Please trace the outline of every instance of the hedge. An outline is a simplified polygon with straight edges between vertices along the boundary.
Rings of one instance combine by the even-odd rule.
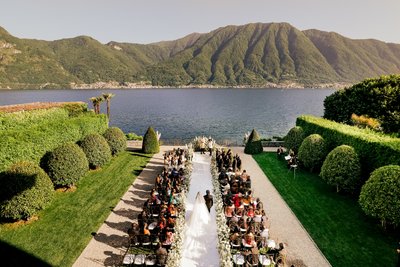
[[[40,160],[45,153],[53,150],[60,145],[69,142],[76,142],[82,139],[89,134],[94,133],[98,133],[103,134],[108,126],[108,121],[106,115],[96,115],[91,113],[85,113],[79,116],[54,121],[44,122],[34,126],[16,130],[0,131],[0,171],[4,170],[13,163],[23,160],[32,161],[39,164]]]
[[[48,176],[37,164],[31,162],[23,161],[13,164],[7,171],[0,174],[0,217],[2,218],[15,220],[24,219],[28,219],[47,206],[53,198],[54,194],[53,184]]]
[[[328,149],[331,150],[336,147],[345,144],[353,147],[359,156],[362,169],[362,177],[368,177],[371,172],[379,167],[391,164],[400,165],[400,138],[392,138],[383,134],[375,133],[370,130],[342,124],[321,118],[309,115],[304,115],[297,118],[296,125],[302,127],[306,135],[308,135],[316,133],[321,135],[327,143]]]
[[[107,129],[103,135],[107,142],[110,147],[112,155],[116,155],[121,152],[125,150],[127,146],[127,140],[125,135],[121,129],[117,127],[111,127]]]

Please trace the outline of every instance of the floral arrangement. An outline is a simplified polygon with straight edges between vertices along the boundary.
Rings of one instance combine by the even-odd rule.
[[[214,202],[216,213],[217,232],[218,238],[218,247],[220,258],[220,267],[231,267],[233,266],[231,258],[231,248],[229,238],[230,228],[229,230],[224,212],[224,208],[223,201],[220,189],[220,184],[218,178],[218,172],[216,164],[216,154],[217,153],[213,152],[211,162],[211,169],[213,188],[214,198],[215,202]]]
[[[182,185],[182,190],[180,194],[180,200],[179,198],[180,206],[180,211],[175,221],[175,230],[174,241],[169,251],[166,266],[169,267],[176,267],[180,266],[180,261],[182,256],[181,254],[184,236],[185,224],[185,218],[186,208],[185,210],[187,193],[189,188],[190,182],[190,178],[193,168],[192,163],[193,153],[193,149],[190,147],[188,147],[188,158],[185,163],[184,175],[186,179]]]

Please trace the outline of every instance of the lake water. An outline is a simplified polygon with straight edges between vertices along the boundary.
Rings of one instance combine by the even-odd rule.
[[[116,95],[111,101],[111,114],[110,125],[119,127],[125,132],[133,132],[142,136],[150,125],[162,133],[161,138],[166,143],[184,142],[200,135],[211,136],[221,143],[236,143],[240,144],[245,133],[255,128],[263,137],[284,136],[295,123],[296,118],[302,114],[323,115],[323,99],[335,91],[331,89],[303,89],[299,90],[265,89],[136,89],[132,90],[32,90],[0,91],[0,105],[34,102],[63,101],[85,101],[92,108],[89,98],[100,95],[104,92],[111,92]],[[101,111],[105,112],[106,106],[103,102]]]

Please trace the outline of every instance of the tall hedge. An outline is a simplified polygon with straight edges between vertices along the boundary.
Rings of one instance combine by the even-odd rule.
[[[296,155],[298,152],[298,150],[305,137],[306,137],[302,128],[298,126],[294,126],[296,127],[291,128],[287,134],[284,138],[284,145],[289,151],[291,148]]]
[[[366,214],[379,219],[384,226],[387,223],[398,225],[400,224],[400,166],[396,165],[388,165],[377,169],[373,172],[367,182],[362,187],[359,199],[360,206]]]
[[[298,155],[298,159],[303,165],[305,167],[311,171],[319,170],[328,153],[326,143],[322,136],[316,134],[312,134],[305,138],[302,143],[299,149]]]
[[[106,115],[97,115],[88,112],[75,117],[68,117],[63,119],[51,120],[45,120],[40,123],[31,126],[27,125],[20,129],[13,129],[0,131],[0,171],[4,170],[12,164],[18,161],[25,160],[39,163],[44,154],[53,150],[61,144],[68,142],[76,142],[82,139],[87,135],[93,133],[98,133],[103,134],[108,127]]]
[[[159,151],[159,144],[156,133],[152,127],[149,127],[145,134],[143,138],[142,149],[143,153],[150,154],[158,153]]]
[[[388,76],[382,76],[378,78],[368,79],[343,90],[340,90],[327,97],[324,102],[324,109],[325,107],[324,117],[338,122],[351,123],[351,116],[353,113],[359,115],[366,115],[373,118],[379,119],[382,123],[383,129],[387,132],[400,133],[400,75],[392,75]]]
[[[24,219],[28,219],[34,215],[40,210],[46,207],[52,199],[54,194],[53,184],[48,176],[37,164],[30,162],[23,161],[14,164],[6,171],[0,174],[0,215],[2,218],[15,220]]]
[[[54,185],[59,186],[71,186],[78,182],[81,177],[89,170],[89,164],[85,154],[81,148],[77,144],[73,143],[65,143],[54,150],[45,158],[43,162],[44,168],[48,174]]]
[[[260,139],[261,139],[258,133],[254,128],[251,133],[245,146],[244,153],[249,154],[258,154],[263,152],[263,147]]]
[[[126,137],[122,130],[119,128],[115,127],[111,127],[107,129],[103,135],[111,149],[112,155],[116,155],[126,149],[127,143]]]
[[[83,140],[78,143],[86,155],[90,168],[95,169],[102,166],[107,163],[111,160],[111,151],[109,146],[107,142],[104,137],[98,134],[91,134],[86,136]]]
[[[318,117],[308,115],[304,115],[297,118],[296,125],[302,127],[306,135],[309,135],[315,133],[320,134],[326,140],[329,150],[344,144],[354,148],[360,159],[363,177],[368,177],[372,171],[379,167],[392,164],[395,165],[400,165],[400,138],[393,138],[364,129],[338,123]]]
[[[361,167],[359,159],[357,154],[353,148],[346,145],[342,145],[332,150],[327,156],[321,168],[321,172],[320,174],[321,178],[331,185],[336,186],[337,192],[343,190],[354,193],[358,189],[361,184],[360,177],[361,179]]]

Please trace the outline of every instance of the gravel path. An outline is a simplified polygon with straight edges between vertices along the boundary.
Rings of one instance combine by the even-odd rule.
[[[238,153],[242,160],[242,166],[252,178],[252,189],[254,196],[259,197],[264,204],[264,209],[270,222],[270,234],[271,238],[287,244],[287,262],[295,259],[302,260],[305,265],[311,267],[318,267],[331,266],[312,239],[278,192],[252,157],[252,156],[243,153],[243,147],[232,147],[233,153]],[[271,150],[276,152],[276,147]],[[267,151],[272,149],[264,149]]]
[[[137,219],[137,215],[141,212],[143,203],[148,197],[151,190],[154,186],[154,182],[157,174],[161,173],[163,166],[163,153],[168,150],[174,147],[162,146],[159,153],[155,154],[121,199],[121,200],[113,210],[79,257],[73,265],[75,267],[102,266],[118,266],[122,261],[128,245],[128,238],[127,231],[133,221]]]

